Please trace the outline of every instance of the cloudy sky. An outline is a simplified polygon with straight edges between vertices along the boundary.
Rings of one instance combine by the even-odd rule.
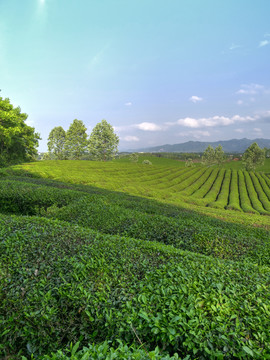
[[[112,124],[120,138],[120,149],[132,149],[155,145],[180,143],[190,140],[212,141],[246,137],[253,139],[259,137],[270,138],[270,0],[230,0],[225,1],[209,0],[41,0],[0,0],[0,88],[2,97],[7,97],[29,115],[28,123],[41,133],[40,151],[46,151],[48,134],[53,127],[61,126],[66,130],[75,118],[82,120],[90,131],[103,118]]]

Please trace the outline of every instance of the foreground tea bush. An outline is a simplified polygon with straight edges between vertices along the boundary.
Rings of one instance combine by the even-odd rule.
[[[69,343],[80,343],[82,347],[92,343],[100,344],[109,339],[113,348],[117,348],[120,340],[129,347],[138,342],[134,329],[149,353],[158,347],[172,356],[176,352],[181,358],[189,355],[191,359],[200,359],[263,358],[270,358],[270,309],[269,268],[246,263],[224,261],[179,250],[162,244],[102,234],[64,222],[38,218],[0,215],[0,261],[1,265],[0,288],[0,329],[1,339],[0,356],[18,359],[20,355],[29,356],[32,352],[36,358],[42,358],[52,352],[63,351]]]
[[[2,189],[0,193],[0,202],[6,205],[0,211],[19,213],[20,208],[23,214],[34,214],[54,219],[63,220],[73,224],[93,229],[106,234],[126,236],[148,241],[158,241],[182,249],[223,258],[238,260],[245,259],[261,264],[270,265],[270,240],[269,232],[263,229],[228,223],[176,207],[162,204],[155,201],[113,192],[108,192],[85,186],[78,187],[57,182],[32,179],[30,183],[26,183],[26,179],[0,182]]]
[[[121,342],[119,341],[120,345],[116,348],[111,347],[107,341],[104,342],[98,345],[90,345],[86,347],[85,346],[82,350],[78,350],[80,344],[79,342],[69,349],[64,350],[64,352],[60,350],[53,354],[49,356],[44,356],[43,360],[85,360],[89,359],[110,360],[114,359],[125,360],[129,359],[132,360],[173,360],[180,359],[178,355],[174,354],[171,358],[169,355],[161,354],[158,348],[153,351],[149,352],[143,349],[139,349],[134,347],[129,347]],[[184,359],[188,360],[190,357],[188,356]]]

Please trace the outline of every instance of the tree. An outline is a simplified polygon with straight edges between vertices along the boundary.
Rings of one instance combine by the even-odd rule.
[[[95,126],[90,136],[89,141],[89,152],[96,160],[100,160],[105,161],[110,160],[114,158],[118,150],[119,138],[114,132],[113,127],[105,120],[103,120]]]
[[[85,152],[87,148],[87,136],[86,131],[87,129],[81,120],[79,120],[75,119],[68,129],[66,134],[65,149],[66,156],[71,159],[80,159],[81,157]]]
[[[9,164],[33,160],[37,155],[38,140],[40,140],[40,135],[36,133],[34,128],[24,123],[27,120],[28,114],[22,113],[20,107],[14,108],[9,99],[0,97],[0,166],[5,166]]]
[[[225,155],[221,145],[219,145],[214,149],[210,144],[204,152],[202,158],[202,163],[206,165],[210,165],[217,164],[221,165],[222,163],[225,159]]]
[[[255,170],[256,167],[264,164],[265,156],[265,151],[259,147],[257,143],[253,143],[253,144],[249,146],[249,147],[245,152],[242,158],[243,163],[246,169],[246,170],[251,171]]]
[[[225,160],[225,155],[221,145],[219,144],[215,149],[215,160],[218,165],[221,165]]]
[[[204,152],[202,158],[202,163],[206,165],[211,165],[215,163],[215,151],[211,145],[209,145]]]
[[[55,156],[56,158],[60,160],[64,158],[64,152],[65,144],[66,134],[64,130],[61,126],[57,126],[59,127],[54,127],[51,131],[48,138],[48,144],[47,142],[49,152]]]

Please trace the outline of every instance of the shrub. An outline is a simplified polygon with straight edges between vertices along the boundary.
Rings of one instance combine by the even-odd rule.
[[[148,165],[152,165],[152,163],[148,160],[144,160],[143,159],[142,164]]]

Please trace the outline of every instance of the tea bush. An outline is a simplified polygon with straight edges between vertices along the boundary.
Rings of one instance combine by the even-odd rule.
[[[148,352],[154,351],[158,345],[162,353],[200,359],[207,359],[256,358],[270,358],[270,328],[269,321],[270,311],[269,268],[242,262],[224,261],[180,250],[154,242],[150,242],[102,234],[63,222],[35,217],[24,217],[0,215],[0,256],[1,266],[0,289],[1,318],[0,327],[1,339],[0,356],[18,359],[20,355],[29,356],[32,352],[35,358],[42,358],[52,352],[63,351],[69,343],[80,342],[82,347],[92,343],[100,344],[109,339],[114,349],[120,341],[130,347],[138,343],[134,330]]]

